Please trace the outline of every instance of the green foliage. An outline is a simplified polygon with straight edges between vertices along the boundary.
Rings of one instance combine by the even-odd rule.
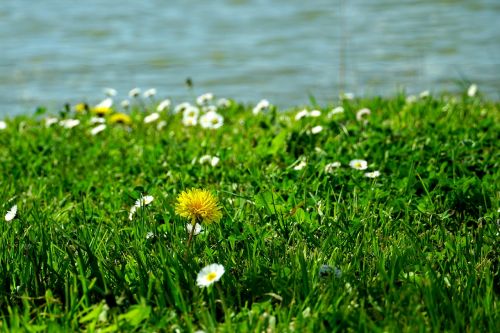
[[[57,125],[45,127],[45,117],[52,112],[40,107],[32,117],[20,116],[7,121],[7,128],[0,131],[0,206],[4,215],[15,203],[19,207],[15,220],[0,222],[0,329],[4,331],[191,331],[252,332],[387,331],[391,332],[440,331],[498,332],[500,279],[498,261],[499,211],[499,103],[464,97],[424,98],[411,103],[401,96],[391,99],[378,98],[340,101],[345,113],[327,116],[333,106],[323,107],[321,116],[294,119],[297,110],[277,111],[275,107],[254,116],[251,107],[235,103],[217,111],[224,116],[224,126],[216,130],[182,126],[182,115],[164,112],[159,117],[167,123],[160,130],[155,123],[143,123],[144,111],[152,112],[156,106],[139,104],[131,109],[132,125],[108,124],[103,132],[91,136],[90,114],[74,114],[68,106],[62,116],[80,119],[80,125],[70,129]],[[219,224],[203,226],[205,231],[195,237],[190,254],[186,257],[186,221],[175,215],[175,199],[182,190],[193,187],[210,189],[220,201],[224,218]],[[202,290],[196,286],[196,277],[201,268],[214,262],[225,266],[225,273],[215,285]],[[130,209],[142,195],[154,195],[152,204],[138,208],[129,220]],[[365,159],[369,165],[365,171],[348,167],[352,159]],[[220,157],[216,166],[198,161],[203,154]],[[371,115],[357,121],[356,110],[369,107]],[[335,274],[319,274],[323,264],[335,268]],[[364,173],[379,170],[381,176],[369,179]],[[321,124],[323,130],[313,135],[311,129]],[[339,161],[340,167],[324,167]]]

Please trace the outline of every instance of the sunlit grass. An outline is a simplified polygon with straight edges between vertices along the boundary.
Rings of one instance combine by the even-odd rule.
[[[456,96],[408,98],[402,95],[389,99],[344,99],[334,106],[309,105],[281,111],[266,100],[250,106],[205,94],[183,104],[154,98],[156,90],[131,89],[129,103],[104,103],[108,110],[96,120],[92,108],[82,105],[57,112],[40,109],[36,115],[3,119],[0,134],[0,205],[2,213],[0,244],[0,326],[3,330],[106,331],[248,331],[253,332],[386,331],[390,332],[443,331],[498,331],[499,255],[499,145],[500,115],[498,102],[484,101],[475,91]],[[180,194],[194,187],[211,197],[194,205]],[[200,208],[209,208],[215,223],[204,223]]]

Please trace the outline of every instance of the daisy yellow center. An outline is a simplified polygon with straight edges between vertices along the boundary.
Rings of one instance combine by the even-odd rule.
[[[361,163],[360,162],[356,162],[355,165],[356,168],[360,168],[361,167]]]
[[[212,282],[217,276],[218,275],[214,272],[210,272],[207,276],[206,279],[208,282]]]
[[[212,123],[213,125],[217,125],[219,122],[219,120],[215,118],[213,120],[212,118]]]

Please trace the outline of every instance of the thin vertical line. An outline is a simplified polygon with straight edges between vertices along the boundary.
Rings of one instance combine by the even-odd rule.
[[[345,90],[345,65],[346,67],[345,60],[346,38],[345,25],[344,0],[339,0],[339,12],[340,32],[340,36],[339,59],[339,85],[340,91],[342,94]]]

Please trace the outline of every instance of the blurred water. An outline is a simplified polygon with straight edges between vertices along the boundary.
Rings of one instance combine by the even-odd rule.
[[[322,103],[335,101],[340,91],[353,92],[357,95],[391,95],[403,87],[412,94],[429,89],[433,91],[457,91],[469,82],[476,82],[482,92],[499,99],[500,75],[500,2],[496,0],[317,0],[310,1],[288,0],[213,0],[209,1],[181,0],[108,1],[92,0],[70,2],[61,0],[0,0],[0,115],[31,112],[39,104],[59,109],[64,102],[99,101],[104,87],[112,87],[118,90],[122,99],[132,87],[157,88],[158,98],[170,97],[176,102],[209,91],[217,95],[250,102],[265,98],[282,107],[308,103],[309,93]],[[194,91],[189,91],[183,83],[188,76],[194,80]]]

